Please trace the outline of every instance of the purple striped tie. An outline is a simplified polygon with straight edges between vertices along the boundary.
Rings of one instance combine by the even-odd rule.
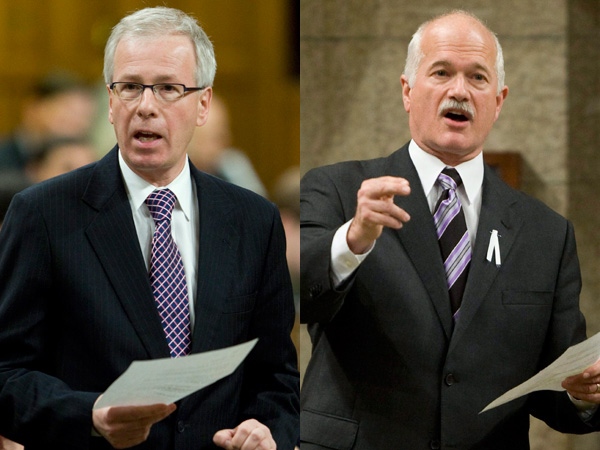
[[[434,214],[434,221],[438,237],[446,274],[451,303],[452,314],[455,315],[460,307],[468,273],[471,257],[471,246],[464,215],[456,189],[463,183],[456,169],[445,168],[439,175],[438,182],[443,187],[443,192],[436,206]]]
[[[176,198],[174,194],[168,189],[156,190],[149,195],[145,202],[155,223],[155,230],[152,243],[150,278],[154,296],[161,319],[162,324],[170,349],[171,357],[177,357],[187,355],[190,350],[191,342],[189,304],[187,287],[182,258],[171,234],[171,217]]]

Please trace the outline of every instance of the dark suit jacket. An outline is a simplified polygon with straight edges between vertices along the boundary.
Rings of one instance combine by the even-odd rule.
[[[582,422],[565,393],[544,392],[519,399],[485,413],[477,414],[492,400],[537,373],[571,345],[585,339],[585,322],[577,304],[581,283],[572,224],[539,202],[507,186],[486,165],[483,185],[481,214],[469,274],[458,323],[453,327],[445,276],[432,218],[420,181],[405,146],[387,158],[342,163],[308,172],[301,182],[301,281],[301,321],[308,323],[314,347],[301,392],[301,449],[374,449],[415,450],[434,448],[455,449],[528,449],[529,414],[536,415],[558,430],[576,433],[591,431],[592,427]],[[386,175],[406,178],[412,187],[409,197],[396,197],[395,202],[412,216],[400,231],[385,228],[373,251],[340,290],[332,288],[329,274],[331,241],[336,230],[355,215],[356,195],[363,180]],[[485,259],[492,229],[500,234],[501,268]]]
[[[0,434],[25,444],[27,449],[55,448],[68,449],[109,448],[105,440],[91,437],[91,412],[94,401],[133,361],[169,357],[169,351],[154,302],[117,159],[115,149],[95,164],[28,189],[15,197],[0,235]],[[196,320],[193,335],[193,353],[226,347],[259,337],[258,344],[239,369],[230,376],[179,402],[177,412],[153,428],[144,449],[213,449],[212,436],[218,429],[234,427],[247,418],[255,418],[270,427],[280,449],[291,449],[298,439],[298,379],[296,355],[290,336],[295,311],[285,255],[285,238],[277,209],[264,198],[190,168],[198,193],[200,224]]]

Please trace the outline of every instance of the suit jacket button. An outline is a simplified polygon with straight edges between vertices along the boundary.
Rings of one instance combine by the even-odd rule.
[[[449,373],[445,376],[444,381],[447,386],[451,386],[457,382],[456,378],[455,377],[452,373]]]
[[[430,443],[430,449],[434,450],[438,450],[441,448],[441,444],[439,440],[431,440]]]
[[[309,289],[309,291],[310,297],[314,299],[320,295],[322,291],[322,287],[321,284],[317,284],[313,286]]]
[[[186,426],[184,421],[178,421],[177,424],[177,430],[179,433],[183,433],[185,430]]]

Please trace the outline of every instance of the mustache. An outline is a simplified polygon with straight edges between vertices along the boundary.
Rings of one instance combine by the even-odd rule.
[[[440,105],[438,111],[439,114],[442,115],[449,111],[458,112],[463,112],[471,118],[475,118],[475,112],[471,104],[467,101],[459,101],[451,99],[445,99]]]

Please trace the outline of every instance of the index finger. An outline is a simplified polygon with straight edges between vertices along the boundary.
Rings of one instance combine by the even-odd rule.
[[[410,184],[406,179],[399,177],[385,176],[383,177],[374,178],[363,181],[361,188],[369,197],[378,198],[386,196],[402,195],[406,195],[410,194]]]

